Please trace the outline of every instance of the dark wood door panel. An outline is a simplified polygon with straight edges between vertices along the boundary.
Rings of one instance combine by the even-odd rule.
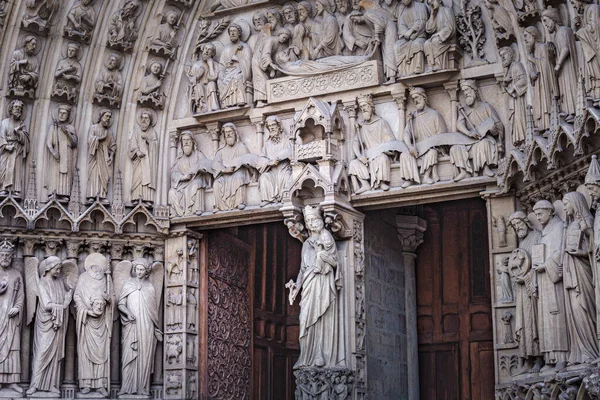
[[[428,225],[424,242],[419,248],[417,258],[417,283],[418,323],[421,400],[451,399],[456,400],[487,400],[493,398],[494,381],[491,306],[489,279],[486,213],[485,202],[478,198],[425,206],[424,215]]]

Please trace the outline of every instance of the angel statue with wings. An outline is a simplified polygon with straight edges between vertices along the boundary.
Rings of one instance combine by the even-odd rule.
[[[27,258],[25,266],[27,291],[27,324],[31,323],[35,313],[34,338],[31,383],[26,395],[32,395],[38,391],[47,392],[60,396],[60,389],[59,391],[61,363],[65,355],[65,343],[68,321],[68,310],[78,278],[78,268],[75,262],[71,260],[61,261],[57,256],[51,256],[40,262],[34,257]]]
[[[91,253],[86,258],[84,264],[85,270],[79,278],[74,295],[74,300],[77,312],[76,317],[77,346],[78,358],[78,375],[80,391],[83,395],[95,390],[104,397],[108,396],[110,380],[109,368],[110,364],[110,348],[115,300],[111,272],[107,258],[99,253]]]
[[[150,380],[152,372],[157,341],[162,341],[163,336],[159,323],[159,307],[162,294],[163,278],[163,267],[161,263],[157,262],[152,263],[148,260],[141,258],[131,261],[122,261],[115,267],[114,272],[115,293],[118,300],[118,309],[120,313],[122,326],[122,385],[118,395],[127,394],[150,395]]]

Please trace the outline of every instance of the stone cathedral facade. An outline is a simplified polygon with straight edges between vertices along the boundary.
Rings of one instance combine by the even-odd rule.
[[[599,0],[0,0],[0,281],[0,398],[67,398],[284,400],[491,399],[598,399],[600,395],[600,162],[600,11]]]

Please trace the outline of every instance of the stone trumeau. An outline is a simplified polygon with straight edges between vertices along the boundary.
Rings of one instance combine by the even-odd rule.
[[[449,381],[487,385],[481,392],[457,390],[456,398],[497,399],[598,399],[600,395],[600,163],[600,2],[591,0],[0,0],[0,273],[0,398],[107,398],[360,400],[417,399],[433,380],[425,345],[433,337],[462,357]],[[439,306],[459,313],[434,325],[423,315],[427,296],[450,296],[427,287],[440,281],[418,259],[435,237],[478,244],[477,254],[459,255],[469,269],[482,259],[491,269],[478,283],[455,279],[462,291],[480,285],[492,312],[472,317],[489,320],[488,366],[467,362],[476,351],[443,331],[464,322],[462,303]],[[474,197],[486,206],[478,237],[449,238],[429,205]],[[469,332],[470,343],[485,342],[482,332]],[[262,346],[269,349],[269,369],[259,371],[265,359]],[[267,238],[284,227],[292,237]],[[488,367],[489,380],[478,374]],[[257,273],[260,262],[269,273]]]

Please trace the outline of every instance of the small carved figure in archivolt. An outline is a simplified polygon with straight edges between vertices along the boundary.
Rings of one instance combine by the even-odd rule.
[[[49,196],[55,193],[59,199],[68,199],[71,193],[71,190],[77,155],[78,136],[73,123],[74,117],[71,105],[63,105],[58,106],[53,117],[53,122],[46,136],[46,144],[47,154],[45,167],[46,175],[46,179],[44,179],[44,187],[47,191]]]
[[[22,47],[14,51],[10,63],[8,78],[8,84],[9,94],[15,96],[34,98],[38,84],[39,76],[39,61],[37,55],[39,51],[38,44],[38,39],[32,35],[28,35],[23,38]]]
[[[179,45],[177,37],[178,29],[179,29],[180,15],[176,10],[168,10],[163,20],[159,26],[151,42],[149,50],[157,55],[172,58],[176,58],[177,50]]]
[[[20,394],[24,391],[18,384],[21,378],[21,340],[22,322],[25,309],[24,305],[25,293],[24,281],[21,272],[12,266],[15,253],[14,245],[5,238],[0,244],[0,265],[3,276],[0,280],[0,324],[1,328],[0,333],[0,388],[5,387]]]
[[[80,59],[80,45],[71,41],[67,45],[65,58],[59,61],[54,74],[56,81],[51,95],[59,99],[63,98],[68,102],[74,103],[77,99],[82,75],[82,67],[78,60]]]
[[[111,107],[117,107],[121,101],[123,86],[123,80],[121,72],[123,65],[123,59],[118,53],[112,53],[107,58],[105,64],[105,71],[101,73],[95,83],[94,101],[101,104],[105,103]]]
[[[108,22],[108,39],[107,44],[108,46],[117,48],[127,52],[132,50],[139,33],[139,29],[137,25],[137,18],[142,10],[142,6],[140,0],[124,0],[123,6],[111,16]]]
[[[110,345],[112,333],[113,317],[115,310],[115,298],[113,282],[108,259],[100,253],[91,253],[86,258],[84,262],[85,271],[80,277],[75,290],[74,299],[77,312],[76,318],[78,373],[80,393],[87,394],[93,390],[105,397],[109,394],[110,386]]]
[[[26,0],[26,7],[34,10],[32,14],[26,14],[23,18],[22,24],[24,28],[36,28],[40,31],[46,31],[55,14],[56,14],[61,3],[59,0]]]
[[[57,256],[51,256],[40,262],[36,257],[28,257],[25,262],[25,272],[27,291],[27,325],[31,324],[35,315],[31,382],[26,394],[30,396],[37,392],[45,392],[56,397],[60,397],[60,375],[62,361],[65,356],[65,343],[68,321],[69,306],[73,297],[73,293],[77,283],[79,271],[76,263],[72,260],[61,261]]]
[[[71,8],[67,15],[67,22],[64,28],[64,33],[67,37],[81,41],[85,43],[89,43],[91,39],[91,36],[96,24],[97,17],[93,7],[95,0],[80,0],[80,2]]]
[[[121,374],[121,386],[119,394],[133,394],[149,396],[150,392],[150,378],[153,370],[157,341],[163,341],[163,335],[159,321],[159,309],[162,296],[164,271],[162,264],[158,262],[152,262],[142,257],[133,261],[122,261],[115,266],[113,275],[118,308],[121,318],[122,331],[121,340],[122,347]]]
[[[159,61],[155,61],[150,64],[148,72],[142,79],[141,85],[139,89],[138,103],[160,109],[164,106],[165,96],[160,90],[163,83],[164,75],[164,67]]]

